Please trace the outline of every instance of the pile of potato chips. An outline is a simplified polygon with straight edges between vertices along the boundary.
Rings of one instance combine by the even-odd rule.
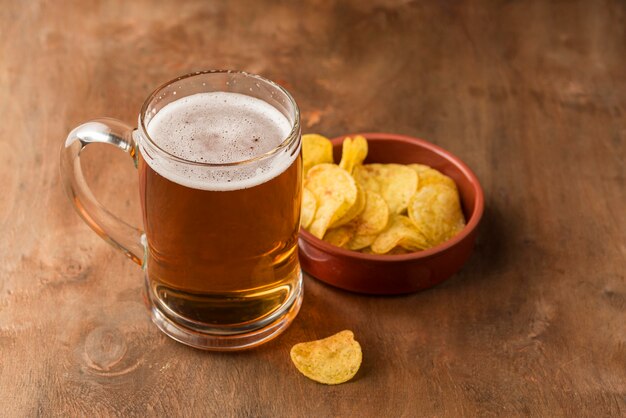
[[[461,208],[457,187],[453,180],[433,168],[420,164],[363,164],[368,152],[367,140],[363,136],[345,137],[342,146],[342,157],[338,165],[334,164],[332,143],[325,137],[313,133],[302,136],[303,152],[304,182],[301,225],[313,235],[336,246],[352,250],[376,254],[400,254],[431,248],[453,237],[466,225]]]

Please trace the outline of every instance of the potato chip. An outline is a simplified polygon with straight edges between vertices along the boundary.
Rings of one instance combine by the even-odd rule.
[[[357,183],[361,185],[365,190],[380,193],[380,186],[378,182],[378,171],[374,168],[381,166],[381,164],[368,164],[354,167],[353,173],[352,173]]]
[[[388,221],[389,213],[387,205],[383,198],[375,192],[367,191],[366,194],[367,198],[364,210],[351,222],[346,225],[352,229],[352,235],[350,240],[344,247],[353,250],[358,250],[366,247],[372,244],[378,233],[384,229]]]
[[[417,173],[418,177],[417,187],[416,190],[419,189],[420,185],[420,179],[419,174],[426,171],[431,169],[432,168],[427,165],[415,163],[409,164],[406,166],[412,169]]]
[[[393,248],[388,252],[387,251],[386,255],[396,255],[407,254],[413,252],[413,251],[408,250],[400,246],[397,246]]]
[[[431,169],[431,167],[427,165],[415,163],[411,164],[408,164],[407,167],[414,169],[418,175],[422,172],[426,171]]]
[[[308,228],[312,221],[314,217],[317,206],[317,203],[315,197],[311,191],[306,188],[303,188],[302,195],[301,223],[302,228]]]
[[[340,247],[345,247],[348,242],[350,241],[354,234],[354,229],[344,226],[342,227],[328,229],[324,235],[323,240],[335,246]]]
[[[322,135],[314,134],[306,134],[302,136],[303,171],[303,174],[306,175],[310,168],[318,164],[327,163],[333,163],[333,147],[331,141]]]
[[[371,246],[372,251],[377,254],[385,254],[392,250],[394,247],[399,246],[411,251],[416,251],[428,248],[428,241],[408,217],[401,215],[395,215],[390,218],[389,226],[382,232],[378,236]]]
[[[294,345],[290,352],[291,359],[297,369],[307,377],[317,382],[330,385],[343,383],[353,378],[359,369],[362,361],[362,353],[360,344],[355,340],[352,331],[346,330],[324,339]]]
[[[374,242],[378,235],[379,234],[361,235],[356,235],[356,233],[344,247],[353,250],[360,250],[370,246]]]
[[[358,135],[353,138],[347,137],[344,140],[342,144],[342,157],[339,166],[352,174],[354,167],[362,164],[366,157],[368,152],[368,147],[367,140],[362,136]]]
[[[379,193],[387,203],[390,213],[397,214],[403,212],[406,208],[411,197],[417,189],[418,179],[416,171],[406,166],[398,164],[369,164],[355,167],[354,174],[355,179],[364,189]]]
[[[418,190],[423,187],[428,185],[435,184],[443,184],[448,186],[452,188],[456,192],[457,188],[456,183],[449,177],[445,175],[437,170],[428,167],[425,169],[415,169],[415,164],[411,164],[412,168],[418,173]]]
[[[313,220],[309,227],[309,232],[318,238],[322,239],[330,224],[337,219],[339,219],[345,215],[355,203],[357,198],[357,188],[354,180],[349,173],[336,165],[324,163],[316,165],[310,169],[305,179],[304,186],[310,190],[316,198],[317,204],[317,209]]]
[[[347,224],[361,214],[365,207],[366,203],[366,197],[365,193],[363,189],[359,184],[355,183],[357,190],[357,195],[355,203],[350,208],[342,217],[332,222],[329,228],[333,228],[341,226]]]
[[[458,192],[444,183],[432,183],[420,188],[411,199],[408,210],[408,215],[419,231],[428,239],[430,246],[434,246],[446,241],[459,232],[465,226],[465,220],[461,209]]]
[[[364,209],[358,217],[356,217],[352,223],[354,226],[356,235],[367,235],[376,234],[382,231],[386,227],[389,216],[389,210],[386,202],[378,193],[367,191],[366,194],[365,205]]]

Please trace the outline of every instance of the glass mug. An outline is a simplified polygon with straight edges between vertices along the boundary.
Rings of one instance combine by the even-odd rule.
[[[298,313],[302,299],[302,278],[297,251],[300,211],[302,166],[299,110],[292,96],[280,86],[259,76],[236,71],[205,71],[182,76],[159,87],[146,100],[140,112],[136,129],[114,119],[98,119],[79,126],[70,133],[61,150],[61,171],[66,189],[76,209],[88,225],[104,239],[141,266],[145,273],[145,299],[153,321],[165,334],[182,343],[208,350],[236,350],[254,347],[275,337],[287,327]],[[86,184],[81,170],[80,152],[91,143],[113,144],[129,154],[138,170],[144,231],[133,227],[114,216],[98,203]]]

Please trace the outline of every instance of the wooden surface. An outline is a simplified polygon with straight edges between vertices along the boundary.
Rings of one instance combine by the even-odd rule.
[[[1,416],[438,416],[599,416],[626,416],[626,3],[619,1],[322,1],[295,2],[219,1],[48,2],[0,1],[0,408]],[[151,323],[141,300],[142,278],[139,268],[96,236],[77,216],[59,185],[58,150],[68,131],[85,120],[106,115],[134,123],[143,99],[159,84],[183,73],[210,68],[237,68],[259,73],[282,83],[293,93],[302,110],[305,132],[317,131],[332,136],[351,131],[388,131],[423,137],[452,151],[474,168],[486,192],[486,211],[476,252],[461,272],[435,289],[404,297],[367,297],[336,290],[307,277],[302,311],[286,334],[257,350],[235,354],[207,353],[188,348],[165,337]],[[364,348],[364,363],[354,382],[334,387],[319,385],[301,376],[289,362],[289,349],[295,343],[329,335],[343,329],[352,329]],[[96,196],[116,214],[139,224],[136,172],[125,154],[103,147],[88,154],[86,171]]]

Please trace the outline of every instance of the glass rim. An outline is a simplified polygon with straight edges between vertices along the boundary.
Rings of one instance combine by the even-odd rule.
[[[291,94],[284,88],[271,80],[256,74],[238,70],[215,70],[206,70],[189,73],[170,80],[157,87],[148,97],[143,104],[139,116],[139,126],[142,136],[155,151],[168,159],[181,163],[191,165],[207,167],[223,167],[243,165],[260,161],[276,154],[290,145],[298,135],[300,128],[300,110]],[[187,159],[176,155],[164,149],[153,140],[148,133],[145,121],[145,117],[149,106],[160,92],[167,87],[179,81],[198,76],[208,74],[233,74],[253,78],[269,85],[275,88],[286,96],[288,100],[294,108],[294,120],[291,130],[287,136],[280,144],[268,151],[248,159],[233,162],[223,163],[215,163],[201,162]]]

